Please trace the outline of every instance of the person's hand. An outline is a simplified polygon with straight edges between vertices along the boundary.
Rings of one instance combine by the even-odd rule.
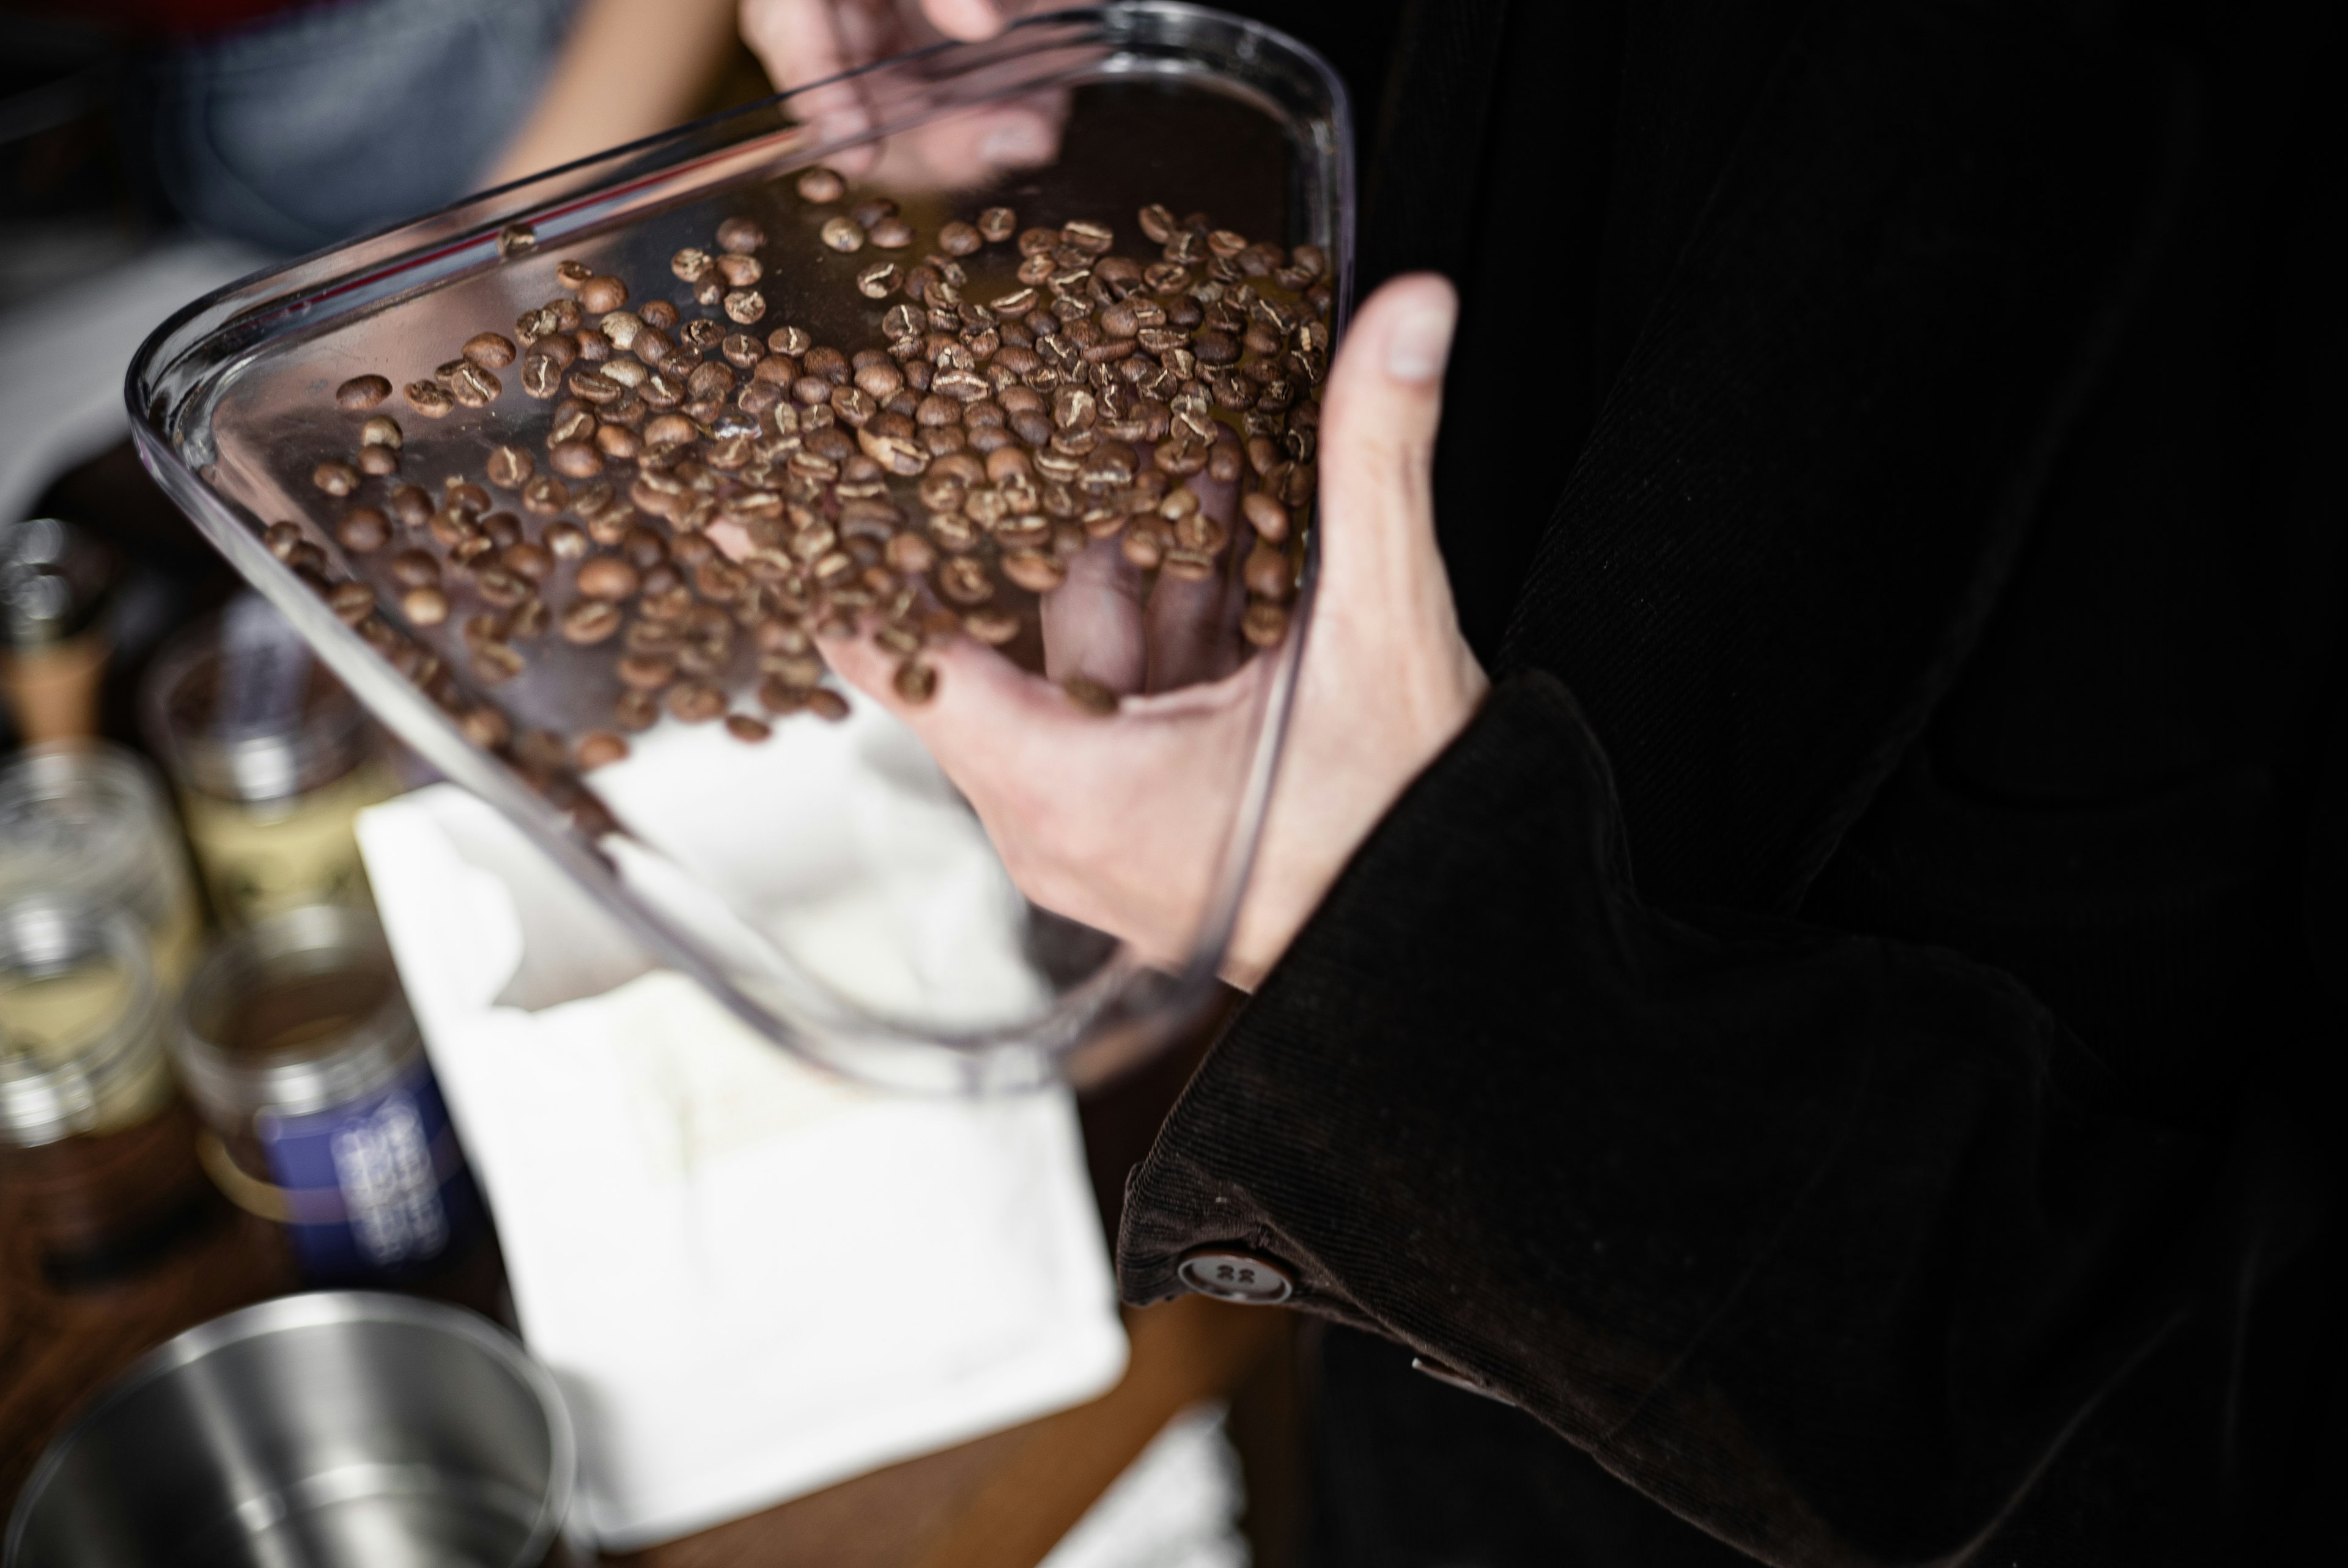
[[[1031,7],[1028,0],[740,0],[739,31],[778,89],[790,92],[943,38],[975,41],[996,36],[1012,17]],[[1056,157],[1062,106],[1053,95],[1032,101],[1000,101],[957,114],[945,123],[891,138],[891,146],[854,149],[834,159],[842,172],[900,188],[975,186],[1004,169],[1035,166]],[[794,100],[794,113],[827,143],[858,136],[872,123],[872,108],[856,82],[821,87]]]
[[[1148,595],[1111,539],[1077,557],[1066,585],[1044,598],[1047,680],[964,637],[934,651],[940,687],[933,702],[909,705],[893,690],[894,660],[862,637],[825,639],[833,669],[910,724],[973,806],[1020,887],[1034,902],[1124,938],[1152,961],[1178,960],[1194,939],[1225,850],[1272,659],[1239,660],[1234,594],[1227,585],[1162,582]],[[1442,278],[1422,274],[1390,282],[1363,306],[1331,369],[1320,419],[1320,580],[1278,781],[1224,972],[1250,989],[1280,957],[1355,850],[1409,784],[1468,722],[1488,683],[1460,634],[1434,530],[1430,466],[1457,299]],[[1076,674],[1128,694],[1110,717],[1085,712],[1056,682]],[[1210,509],[1229,518],[1230,489],[1212,495],[1201,477],[1191,481]]]

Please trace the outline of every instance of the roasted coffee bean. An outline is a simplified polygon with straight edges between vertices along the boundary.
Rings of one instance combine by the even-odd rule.
[[[375,602],[373,591],[366,584],[355,581],[345,581],[332,586],[325,594],[327,604],[334,613],[347,625],[355,626],[374,611]]]
[[[592,645],[607,640],[618,630],[624,617],[617,604],[591,599],[578,601],[566,610],[560,620],[561,633],[566,641],[577,645]]]
[[[578,302],[582,309],[590,313],[599,314],[623,308],[628,298],[628,291],[623,280],[606,274],[592,276],[582,282],[577,289]]]
[[[598,556],[582,563],[577,573],[577,589],[582,595],[592,600],[617,602],[625,600],[638,590],[641,579],[638,569],[627,560],[615,556]]]
[[[1017,231],[1017,218],[1013,209],[1004,206],[987,208],[980,213],[975,221],[976,230],[983,239],[991,242],[998,242],[1011,239]]]
[[[913,660],[908,660],[897,667],[892,677],[892,687],[899,698],[909,704],[924,704],[935,698],[938,683],[936,668]]]
[[[1169,546],[1169,533],[1165,525],[1152,518],[1138,518],[1126,531],[1119,545],[1122,552],[1129,563],[1143,570],[1152,569],[1161,565]]]
[[[1284,603],[1293,593],[1293,579],[1292,568],[1284,553],[1268,545],[1259,544],[1246,558],[1241,575],[1244,585],[1251,595],[1277,603]]]
[[[525,395],[540,401],[555,396],[563,384],[563,368],[554,357],[534,351],[524,357],[520,375],[520,384]]]
[[[723,307],[729,319],[746,325],[760,320],[766,313],[767,303],[764,294],[755,289],[741,289],[726,292],[723,297]]]
[[[871,197],[849,209],[849,217],[867,231],[883,220],[897,215],[899,209],[897,202],[884,197]]]
[[[1242,512],[1250,525],[1262,538],[1273,543],[1283,542],[1288,536],[1290,522],[1289,509],[1274,497],[1260,490],[1247,492],[1241,498]]]
[[[502,390],[500,381],[489,371],[469,362],[459,362],[448,379],[448,391],[457,402],[468,407],[484,407],[496,399]]]
[[[409,548],[400,552],[393,558],[389,569],[393,580],[404,588],[437,586],[441,579],[441,569],[438,559],[427,550]]]
[[[883,299],[898,288],[903,278],[902,269],[894,262],[884,262],[866,268],[858,274],[857,284],[860,292],[870,299]]]
[[[1241,450],[1236,445],[1220,441],[1208,451],[1207,472],[1210,478],[1223,483],[1234,482],[1240,476],[1242,459]]]
[[[484,472],[490,484],[499,488],[510,490],[519,489],[535,472],[535,464],[530,453],[520,447],[510,445],[500,445],[490,451],[485,462]]]
[[[625,760],[630,753],[629,744],[623,737],[607,731],[588,732],[579,739],[573,752],[577,766],[583,772],[591,772]]]
[[[534,583],[541,582],[553,571],[554,562],[553,553],[542,545],[521,539],[505,548],[500,556],[500,564],[508,570]]]
[[[355,553],[368,553],[382,548],[388,540],[390,533],[389,520],[382,511],[373,507],[362,506],[349,511],[336,526],[335,536],[338,543],[345,548]]]
[[[550,516],[558,513],[568,504],[568,487],[553,476],[541,474],[527,482],[520,494],[524,509],[538,515]]]
[[[866,241],[866,231],[848,217],[836,217],[825,221],[819,234],[824,244],[837,251],[852,252],[862,248]]]
[[[1017,615],[1007,610],[996,607],[983,607],[965,611],[961,618],[962,629],[974,640],[988,646],[1003,646],[1017,636],[1021,623]]]
[[[1250,603],[1243,613],[1241,625],[1242,635],[1249,643],[1259,648],[1268,649],[1278,646],[1285,638],[1290,623],[1289,612],[1281,605],[1259,600]]]
[[[626,731],[638,732],[649,729],[658,721],[659,708],[656,699],[649,692],[633,689],[622,692],[614,702],[613,711],[614,722]]]
[[[599,323],[596,332],[611,348],[620,353],[630,353],[645,328],[642,318],[633,313],[622,310],[610,313]]]
[[[727,704],[726,695],[714,686],[701,682],[685,682],[670,687],[665,693],[664,702],[669,712],[682,722],[688,723],[708,723],[721,717],[726,712]]]
[[[1087,256],[1097,257],[1106,254],[1114,245],[1114,232],[1108,226],[1088,220],[1076,220],[1065,224],[1060,232],[1062,241]]]
[[[772,731],[767,723],[747,714],[734,713],[726,718],[726,728],[734,738],[746,743],[759,743],[770,738]]]
[[[329,460],[319,464],[313,469],[312,481],[314,487],[331,496],[339,497],[348,496],[359,487],[362,475],[350,464],[337,460]]]
[[[334,395],[337,405],[346,410],[358,411],[375,407],[389,396],[392,387],[388,380],[378,374],[368,374],[352,377],[340,384]]]
[[[386,500],[392,516],[406,528],[421,527],[429,518],[433,509],[429,495],[420,487],[413,485],[403,485],[394,488]]]
[[[623,685],[639,692],[654,692],[665,688],[675,681],[677,672],[674,658],[660,654],[630,652],[623,655],[615,665],[616,674]]]
[[[399,454],[396,448],[378,446],[363,446],[358,453],[356,466],[363,475],[373,477],[386,477],[396,472],[399,465]]]
[[[1030,550],[1014,552],[1002,558],[1001,569],[1004,578],[1019,587],[1040,594],[1056,589],[1065,581],[1066,569],[1062,563],[1052,556]]]
[[[565,260],[558,262],[555,271],[556,280],[561,286],[575,292],[595,277],[594,270],[585,262],[575,260]]]
[[[813,345],[811,337],[804,329],[794,325],[786,325],[773,330],[767,334],[767,346],[770,353],[796,358],[806,354]]]
[[[916,234],[911,225],[902,218],[891,215],[880,220],[869,230],[869,238],[874,245],[886,249],[901,249],[911,245]]]
[[[839,200],[846,190],[846,183],[842,177],[829,169],[819,166],[808,169],[799,175],[796,184],[797,192],[802,200],[818,204],[826,204]]]
[[[527,579],[501,566],[489,566],[476,574],[475,589],[485,601],[499,609],[510,609],[530,596],[531,587]]]
[[[726,254],[716,257],[714,266],[717,276],[732,288],[746,288],[759,282],[764,275],[764,265],[754,256],[744,254]]]
[[[576,525],[566,521],[559,521],[548,527],[542,537],[545,546],[557,559],[578,559],[585,555],[588,546],[588,535]]]
[[[446,620],[449,612],[449,603],[445,593],[437,586],[424,584],[408,589],[400,599],[401,614],[413,625],[424,628],[438,626]]]
[[[445,416],[456,407],[455,400],[437,382],[427,380],[409,384],[403,388],[403,395],[415,411],[427,417],[438,419]]]
[[[850,711],[849,703],[839,693],[827,687],[818,687],[807,692],[804,701],[805,711],[828,723],[838,723],[847,719]]]
[[[736,254],[746,254],[762,248],[767,241],[765,232],[757,222],[746,217],[736,216],[721,221],[716,230],[716,241],[722,251]]]
[[[557,473],[570,478],[590,478],[601,473],[604,465],[602,453],[597,445],[585,441],[573,440],[556,444],[548,450],[549,466]],[[633,446],[635,437],[623,427],[612,427],[612,434]]]
[[[461,353],[466,359],[481,367],[492,370],[500,369],[512,364],[516,356],[515,345],[510,340],[495,332],[486,331],[470,337],[462,346]]]

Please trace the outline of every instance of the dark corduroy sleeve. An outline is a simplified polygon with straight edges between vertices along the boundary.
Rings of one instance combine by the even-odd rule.
[[[2180,1236],[2156,1225],[2212,1178],[2209,1148],[2106,1112],[2068,1038],[2014,981],[1947,953],[1738,917],[1699,929],[1638,903],[1604,757],[1561,685],[1539,673],[1513,679],[1395,807],[1196,1078],[1129,1185],[1119,1263],[1129,1299],[1173,1296],[1184,1250],[1222,1242],[1276,1255],[1295,1272],[1300,1306],[1382,1331],[1524,1408],[1673,1511],[1776,1562],[1916,1561],[1950,1553],[1992,1524],[2085,1410],[2175,1325]]]

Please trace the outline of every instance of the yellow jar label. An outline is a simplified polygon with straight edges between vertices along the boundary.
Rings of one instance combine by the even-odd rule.
[[[289,800],[261,804],[225,801],[191,792],[183,796],[188,829],[215,907],[224,922],[247,923],[292,907],[324,902],[364,902],[369,895],[353,828],[357,813],[398,793],[390,769],[372,762],[320,788]]]

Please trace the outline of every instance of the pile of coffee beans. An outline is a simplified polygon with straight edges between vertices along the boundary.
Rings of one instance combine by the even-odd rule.
[[[932,701],[940,682],[923,651],[959,634],[1003,647],[1032,629],[1035,600],[1064,583],[1073,557],[1110,538],[1137,569],[1182,581],[1243,585],[1242,636],[1265,649],[1286,638],[1303,513],[1313,495],[1319,388],[1328,366],[1331,279],[1316,247],[1283,249],[1154,205],[1139,210],[1134,255],[1112,225],[1086,217],[1027,228],[1006,206],[941,224],[929,249],[892,200],[856,194],[836,171],[809,169],[796,182],[818,244],[852,258],[870,342],[833,346],[772,315],[763,226],[737,216],[670,258],[670,278],[627,280],[566,259],[553,269],[561,294],[467,339],[430,374],[396,388],[408,413],[436,422],[515,397],[547,405],[524,439],[484,440],[477,468],[429,489],[399,479],[403,437],[391,376],[361,374],[335,390],[336,407],[361,418],[350,450],[316,463],[313,486],[338,504],[327,531],[349,558],[389,553],[385,590],[335,578],[329,556],[292,523],[272,524],[265,542],[480,743],[548,780],[613,763],[664,713],[762,742],[772,716],[846,714],[814,645],[819,629],[866,634],[897,658],[894,689],[908,702]],[[608,654],[617,692],[607,723],[566,737],[516,728],[487,692],[523,673],[549,639]],[[1200,474],[1240,495],[1230,522],[1211,514],[1189,482]],[[1113,712],[1117,694],[1081,677],[1063,685],[1079,709]],[[455,622],[464,681],[439,653]]]

